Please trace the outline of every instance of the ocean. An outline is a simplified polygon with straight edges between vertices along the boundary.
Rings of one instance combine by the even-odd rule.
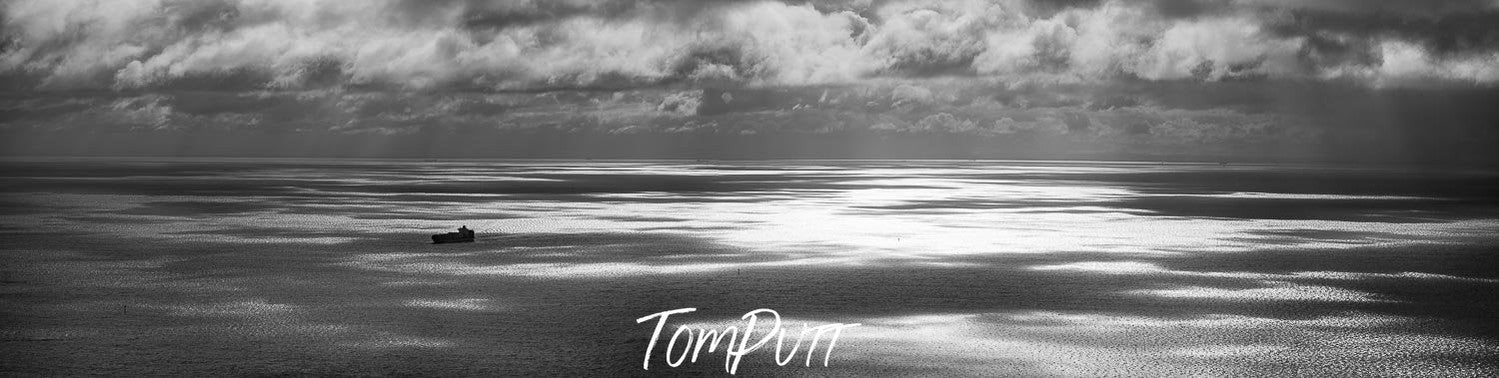
[[[16,158],[0,162],[0,374],[219,375],[727,375],[722,349],[673,367],[662,352],[676,325],[722,329],[755,309],[774,309],[793,336],[805,324],[860,324],[843,330],[831,352],[779,366],[770,347],[743,356],[737,375],[1229,376],[1242,375],[1375,375],[1494,376],[1499,349],[1499,173],[1482,169],[1338,166],[955,160],[691,161],[319,160],[144,158]],[[697,311],[674,315],[644,370],[654,324],[641,317],[681,307]],[[431,244],[430,236],[464,226],[478,232],[475,243]]]

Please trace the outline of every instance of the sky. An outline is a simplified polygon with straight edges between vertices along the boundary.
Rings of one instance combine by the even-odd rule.
[[[7,155],[101,155],[632,158],[984,158],[1499,164],[1499,100],[1499,0],[1294,0],[696,1],[535,0],[531,1],[133,0],[0,1],[0,153]]]

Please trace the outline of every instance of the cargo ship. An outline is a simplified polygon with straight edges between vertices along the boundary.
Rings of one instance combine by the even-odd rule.
[[[475,235],[473,230],[466,228],[466,226],[461,226],[456,232],[452,232],[432,235],[433,244],[454,243],[458,243],[473,242],[475,239]]]

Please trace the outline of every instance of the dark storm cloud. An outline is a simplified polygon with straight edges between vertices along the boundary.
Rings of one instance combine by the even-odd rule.
[[[1308,10],[1295,11],[1267,23],[1271,30],[1288,35],[1300,36],[1339,35],[1366,36],[1404,40],[1422,45],[1429,53],[1439,56],[1493,53],[1499,46],[1499,9],[1476,9],[1469,12],[1465,12],[1437,15],[1402,13],[1354,13]]]

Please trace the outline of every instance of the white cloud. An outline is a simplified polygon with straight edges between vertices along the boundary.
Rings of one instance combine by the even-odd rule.
[[[984,53],[980,54],[975,58],[974,67],[978,72],[988,74],[1022,74],[1039,70],[1043,72],[1067,68],[1053,66],[1059,63],[1064,65],[1070,57],[1069,50],[1079,37],[1077,31],[1064,23],[1056,20],[1045,19],[1036,21],[1025,27],[991,33],[986,37],[987,47]]]
[[[1182,79],[1200,75],[1214,80],[1240,73],[1271,74],[1278,76],[1294,75],[1296,71],[1294,64],[1301,42],[1293,39],[1280,39],[1263,34],[1258,24],[1244,18],[1219,18],[1179,22],[1164,31],[1152,47],[1140,57],[1135,70],[1141,77],[1152,79]],[[1244,66],[1243,72],[1236,72],[1234,66]]]
[[[1354,75],[1372,76],[1374,82],[1384,85],[1393,85],[1430,79],[1492,83],[1499,82],[1499,52],[1471,56],[1440,59],[1434,57],[1418,45],[1403,41],[1387,40],[1378,45],[1384,62],[1376,69],[1353,71]]]

